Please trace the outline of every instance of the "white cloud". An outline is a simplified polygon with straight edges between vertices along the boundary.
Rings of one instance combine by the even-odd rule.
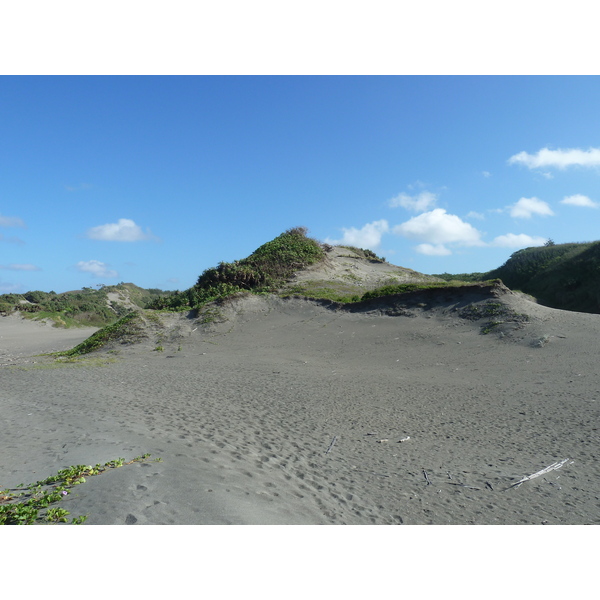
[[[12,264],[8,265],[0,265],[0,269],[12,270],[19,271],[41,271],[40,267],[30,264]]]
[[[492,241],[490,245],[494,246],[512,248],[522,248],[536,246],[541,246],[545,244],[547,240],[546,238],[538,237],[532,237],[526,234],[515,234],[509,233],[504,235],[498,236]]]
[[[449,255],[453,252],[446,247],[442,244],[438,244],[434,245],[433,244],[423,243],[425,244],[420,244],[415,247],[415,250],[419,253],[432,256],[444,256]]]
[[[109,269],[107,264],[96,260],[91,260],[87,261],[81,261],[77,263],[76,268],[81,272],[90,273],[93,277],[104,278],[114,278],[118,277],[117,271]]]
[[[549,205],[545,202],[535,197],[530,198],[522,198],[513,205],[509,207],[511,216],[517,218],[530,218],[535,214],[543,216],[552,216],[554,214]]]
[[[482,174],[485,178],[487,178],[491,177],[491,173],[487,171],[483,171]]]
[[[468,218],[472,218],[481,220],[485,219],[485,216],[481,213],[479,213],[475,211],[471,211],[465,216]]]
[[[17,217],[10,217],[4,216],[0,214],[0,227],[25,227],[23,220]]]
[[[94,227],[88,230],[87,237],[91,239],[110,241],[133,242],[154,239],[158,239],[148,231],[145,234],[141,229],[132,219],[119,219],[117,223],[112,223]]]
[[[547,148],[542,148],[535,154],[529,154],[523,151],[510,157],[508,161],[509,164],[522,164],[531,169],[546,167],[554,167],[560,169],[564,169],[571,166],[594,167],[600,166],[600,148],[589,148],[589,150],[575,149],[565,149],[551,150]]]
[[[600,208],[600,203],[595,202],[588,197],[584,195],[579,194],[575,194],[564,198],[560,203],[564,204],[582,207],[596,208]]]
[[[434,207],[437,202],[437,195],[428,191],[423,191],[414,196],[402,193],[388,201],[390,207],[394,208],[400,206],[409,210],[417,212],[424,212]]]
[[[433,247],[437,247],[440,252],[443,245],[451,243],[462,246],[480,246],[485,244],[480,240],[481,233],[470,224],[463,221],[456,215],[447,214],[445,209],[438,208],[428,212],[424,213],[394,227],[392,233],[413,239],[424,241],[428,246],[421,246],[421,251],[425,250],[431,252]]]
[[[380,220],[365,225],[361,229],[351,228],[342,228],[343,236],[341,240],[333,240],[327,237],[325,242],[332,245],[348,245],[368,249],[376,249],[380,245],[382,235],[390,229],[386,220]]]

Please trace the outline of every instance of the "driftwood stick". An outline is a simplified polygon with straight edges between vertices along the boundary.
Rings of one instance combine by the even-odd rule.
[[[423,468],[423,473],[428,485],[432,485],[432,483],[429,478],[427,473]]]
[[[327,455],[331,450],[333,447],[337,439],[337,436],[334,436],[326,452]]]
[[[477,490],[481,490],[481,488],[460,483],[454,482],[445,482],[448,484],[454,485],[470,489]]]
[[[523,477],[522,479],[508,487],[507,489],[509,489],[520,486],[523,483],[560,468],[567,462],[568,462],[569,458],[566,458],[559,462],[556,462],[533,474],[528,476]]]

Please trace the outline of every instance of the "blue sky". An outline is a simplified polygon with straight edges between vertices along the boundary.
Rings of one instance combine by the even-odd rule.
[[[148,288],[183,289],[193,285],[203,270],[220,262],[242,258],[290,227],[305,225],[317,240],[370,248],[393,263],[425,273],[486,271],[501,265],[518,248],[543,244],[549,237],[557,243],[598,240],[600,219],[600,78],[591,76],[404,76],[1,76],[0,85],[0,294],[33,290],[63,291],[124,281]]]

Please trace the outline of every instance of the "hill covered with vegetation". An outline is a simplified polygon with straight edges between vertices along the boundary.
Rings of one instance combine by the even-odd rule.
[[[205,270],[199,277],[195,285],[187,290],[155,298],[145,308],[170,311],[197,309],[210,302],[219,301],[242,293],[275,293],[281,296],[299,296],[345,303],[361,301],[366,293],[373,293],[374,288],[385,287],[386,294],[395,294],[429,286],[443,286],[454,285],[434,277],[390,264],[370,250],[346,246],[335,248],[307,236],[307,228],[297,227],[288,230],[277,237],[261,246],[246,258],[229,263],[221,262],[218,266]]]
[[[152,297],[143,306],[143,301],[149,294],[137,296],[137,310],[130,305],[125,313],[71,350],[56,355],[71,358],[110,346],[113,350],[122,344],[135,344],[150,340],[156,351],[162,351],[164,342],[173,329],[175,337],[180,336],[181,323],[174,312],[196,311],[197,323],[209,326],[229,320],[225,313],[233,304],[225,301],[253,294],[266,295],[272,294],[281,297],[302,297],[325,302],[343,310],[365,310],[381,302],[404,303],[425,306],[424,302],[447,301],[448,294],[495,296],[500,284],[499,280],[482,282],[448,281],[391,264],[371,251],[349,246],[332,246],[308,237],[306,228],[297,227],[287,231],[261,246],[246,258],[232,262],[221,262],[215,267],[207,269],[199,276],[195,285],[185,291],[169,292],[146,290]],[[110,301],[119,289],[104,288],[96,292],[85,290],[82,298],[90,300],[94,296],[101,305],[103,299]],[[386,314],[408,314],[406,310],[392,307]],[[121,288],[119,293],[130,292]]]
[[[87,326],[103,327],[114,322],[137,308],[142,308],[152,300],[167,293],[157,289],[143,289],[131,283],[121,283],[113,286],[102,286],[98,289],[89,288],[61,293],[37,291],[32,291],[21,294],[8,294],[0,295],[0,314],[8,314],[17,312],[26,317],[37,320],[50,319],[58,327]]]
[[[500,279],[508,288],[530,294],[541,304],[555,308],[600,314],[600,242],[559,244],[549,242],[544,246],[517,250],[501,267],[485,273],[475,273],[426,275],[390,264],[370,251],[352,247],[331,247],[307,236],[307,229],[296,226],[261,246],[246,258],[230,262],[223,262],[202,272],[194,286],[184,291],[167,292],[156,289],[143,289],[129,282],[62,293],[35,291],[19,294],[0,294],[0,314],[19,313],[27,318],[52,320],[59,327],[84,326],[107,327],[142,309],[176,311],[199,309],[210,303],[246,293],[260,294],[273,293],[283,296],[297,295],[345,304],[394,295],[406,295],[448,287],[459,287],[474,283],[494,284]]]
[[[300,227],[289,230],[261,246],[246,258],[232,262],[221,262],[218,266],[205,270],[199,277],[195,285],[187,290],[154,299],[146,307],[150,309],[160,309],[177,310],[198,308],[211,301],[216,301],[241,292],[266,293],[275,291],[292,276],[294,272],[324,259],[325,252],[321,244],[312,238],[307,237],[307,229]]]
[[[486,273],[479,273],[452,275],[446,273],[436,276],[449,281],[456,279],[467,281],[479,281],[498,278],[508,287],[513,290],[519,290],[533,296],[541,304],[554,308],[581,312],[600,313],[600,242],[554,244],[550,240],[545,246],[525,248],[516,252],[501,266]]]

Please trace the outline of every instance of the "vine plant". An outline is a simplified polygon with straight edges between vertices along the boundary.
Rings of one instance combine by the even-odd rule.
[[[60,470],[57,474],[27,486],[21,484],[16,488],[0,490],[0,525],[27,525],[41,523],[68,523],[69,511],[61,508],[49,506],[64,499],[75,485],[85,483],[87,477],[100,474],[108,470],[137,462],[143,462],[149,460],[150,454],[143,454],[126,463],[124,458],[115,459],[104,464],[88,465],[76,465]],[[76,517],[72,517],[71,524],[82,524],[87,518],[87,514]],[[156,458],[155,462],[160,462],[161,458]]]

